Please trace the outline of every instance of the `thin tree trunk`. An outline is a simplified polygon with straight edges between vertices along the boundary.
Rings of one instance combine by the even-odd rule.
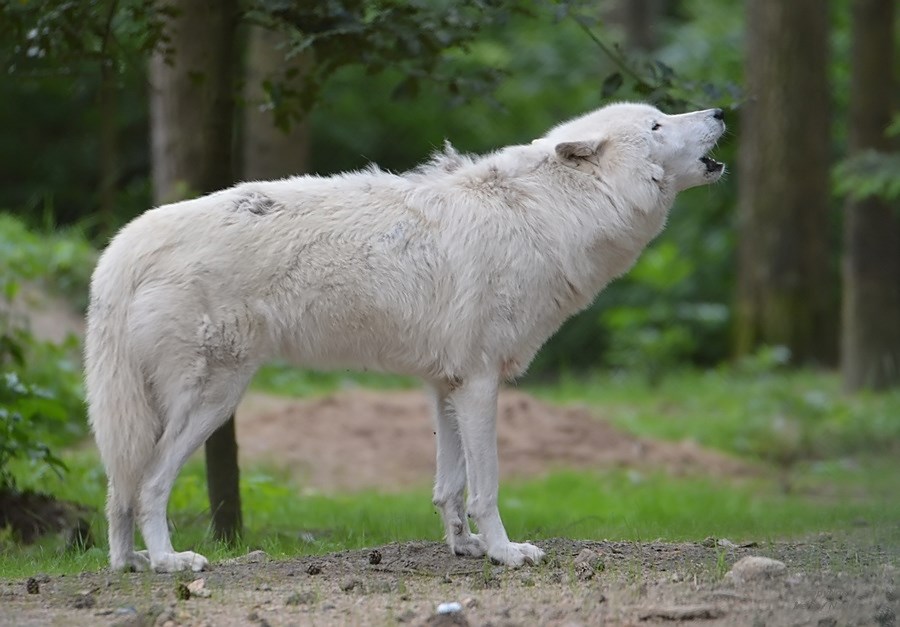
[[[267,100],[263,85],[264,81],[270,80],[296,90],[303,89],[302,78],[310,64],[306,57],[300,56],[287,60],[279,45],[284,39],[281,34],[258,27],[251,27],[249,31],[244,93],[245,99],[243,138],[243,175],[246,180],[255,180],[281,178],[307,172],[309,160],[309,127],[306,117],[293,123],[287,131],[276,126],[272,112],[266,106]]]
[[[827,80],[828,3],[817,0],[747,0],[746,65],[749,101],[743,109],[739,153],[739,229],[738,286],[736,316],[736,354],[748,354],[762,345],[783,345],[791,350],[794,363],[830,364],[836,362],[838,296],[828,254],[829,194],[829,94]]]
[[[235,76],[235,42],[238,13],[238,0],[180,0],[170,5],[175,12],[167,30],[169,54],[155,54],[150,65],[151,99],[151,135],[154,195],[159,204],[198,195],[226,187],[232,183]],[[206,442],[207,480],[215,538],[231,541],[239,536],[242,528],[236,441],[233,417]]]
[[[99,211],[100,223],[96,225],[95,230],[101,233],[110,234],[115,226],[115,215],[118,177],[118,163],[119,159],[117,141],[116,114],[116,95],[115,72],[108,60],[102,60],[99,91],[100,133],[99,140],[99,167],[100,171],[99,192]]]
[[[842,347],[842,373],[845,387],[849,392],[865,388],[882,389],[900,384],[900,208],[897,200],[869,199],[847,203],[844,227],[845,242]],[[896,147],[886,134],[899,90],[894,37],[895,0],[853,0],[849,150],[851,154],[870,149],[887,152]]]

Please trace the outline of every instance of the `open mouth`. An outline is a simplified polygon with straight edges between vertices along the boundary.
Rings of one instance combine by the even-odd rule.
[[[700,158],[700,160],[705,166],[707,173],[713,173],[720,172],[724,168],[724,164],[709,157],[705,156]]]

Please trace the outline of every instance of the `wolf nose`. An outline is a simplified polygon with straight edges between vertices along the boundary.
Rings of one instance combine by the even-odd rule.
[[[719,108],[717,108],[713,110],[713,117],[718,120],[724,120],[724,113],[723,109]]]

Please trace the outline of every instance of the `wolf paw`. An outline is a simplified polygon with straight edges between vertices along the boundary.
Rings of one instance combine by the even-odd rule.
[[[472,534],[470,533],[464,536],[455,536],[449,543],[451,549],[455,555],[473,557],[483,557],[487,552],[487,547],[480,534]]]
[[[189,551],[173,553],[165,553],[155,556],[151,556],[151,563],[154,571],[162,573],[190,570],[197,572],[209,569],[209,562],[203,555]]]
[[[114,571],[133,572],[141,572],[150,570],[151,564],[148,553],[145,549],[144,551],[130,552],[123,560],[112,560],[110,568]]]
[[[510,542],[488,550],[488,556],[494,561],[501,564],[515,568],[520,567],[525,564],[537,564],[542,560],[545,554],[541,549],[531,544],[525,543],[514,543]]]

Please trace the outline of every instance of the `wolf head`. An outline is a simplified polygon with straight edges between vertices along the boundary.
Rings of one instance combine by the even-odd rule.
[[[552,145],[556,156],[563,164],[583,172],[601,177],[626,177],[634,181],[649,179],[662,189],[674,193],[692,187],[717,181],[723,174],[725,166],[706,155],[725,131],[724,115],[722,109],[710,109],[669,116],[650,105],[623,103],[608,106],[555,127],[543,138],[535,141]]]

